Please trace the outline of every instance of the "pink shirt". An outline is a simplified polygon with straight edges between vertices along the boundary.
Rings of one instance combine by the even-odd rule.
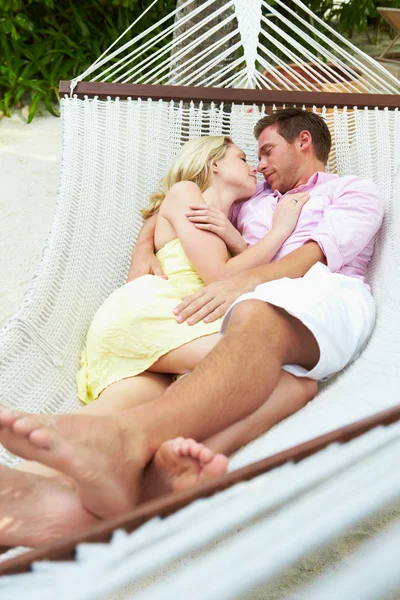
[[[317,242],[327,259],[327,265],[331,271],[363,279],[374,249],[374,238],[382,222],[383,214],[383,202],[377,186],[371,181],[354,176],[340,176],[317,171],[306,183],[291,191],[291,193],[309,191],[310,198],[301,211],[296,228],[274,257],[273,262],[300,247],[310,239]],[[277,191],[273,192],[265,182],[258,186],[256,194],[248,201],[236,203],[231,209],[229,218],[240,232],[248,245],[255,245],[272,227],[273,213],[282,195]]]

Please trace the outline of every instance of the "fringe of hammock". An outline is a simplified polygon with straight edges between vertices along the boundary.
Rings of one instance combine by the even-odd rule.
[[[211,482],[199,485],[190,490],[170,494],[164,497],[145,503],[139,508],[126,515],[101,523],[86,530],[43,548],[30,551],[9,560],[0,563],[0,576],[17,574],[29,571],[32,564],[37,561],[66,561],[75,559],[75,549],[79,544],[109,542],[113,533],[118,529],[131,533],[151,519],[157,516],[165,517],[174,513],[200,498],[206,498],[231,487],[241,482],[248,481],[290,462],[296,463],[320,451],[330,445],[339,443],[344,444],[356,438],[377,427],[388,426],[400,420],[400,404],[391,408],[337,429],[329,433],[317,437],[225,475],[217,478]],[[0,551],[6,551],[5,547],[0,547]]]

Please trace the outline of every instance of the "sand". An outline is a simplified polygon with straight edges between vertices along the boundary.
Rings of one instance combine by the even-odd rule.
[[[14,113],[11,119],[4,117],[0,122],[0,279],[0,327],[5,325],[18,308],[40,260],[42,250],[51,225],[54,209],[60,169],[61,149],[61,120],[48,114],[37,118],[29,126],[18,111]]]

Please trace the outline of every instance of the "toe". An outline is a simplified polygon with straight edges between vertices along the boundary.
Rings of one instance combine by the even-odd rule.
[[[179,456],[180,454],[181,446],[184,440],[184,438],[177,438],[175,439],[165,443],[165,447],[169,446],[172,450],[175,455]]]
[[[189,456],[190,452],[190,449],[192,444],[191,440],[185,440],[181,443],[180,450],[180,454],[184,456]]]
[[[37,447],[43,449],[50,449],[51,441],[51,434],[49,430],[43,428],[39,428],[32,431],[29,436],[29,441]]]
[[[0,425],[5,426],[10,426],[21,416],[18,412],[11,410],[8,409],[4,409],[0,411]]]
[[[202,444],[195,442],[191,444],[189,451],[189,453],[192,458],[199,459],[200,454],[202,450],[204,447]]]
[[[228,466],[228,458],[222,454],[218,454],[203,468],[201,475],[201,479],[205,480],[214,478],[222,475],[226,473]]]
[[[213,459],[214,455],[214,454],[210,449],[203,445],[199,454],[199,459],[201,463],[205,464],[209,462]]]
[[[23,436],[28,436],[36,429],[40,428],[42,426],[33,419],[29,417],[23,416],[15,420],[12,427],[13,431],[17,434]]]

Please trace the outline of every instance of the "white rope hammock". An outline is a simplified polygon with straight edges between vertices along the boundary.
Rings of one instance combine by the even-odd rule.
[[[296,14],[278,0],[271,7],[264,1],[229,0],[212,15],[201,19],[202,11],[213,6],[215,0],[209,0],[196,9],[199,19],[191,13],[175,20],[175,13],[116,50],[117,43],[74,82],[91,77],[93,82],[172,83],[176,85],[207,85],[315,92],[315,110],[322,115],[331,130],[334,142],[327,169],[340,175],[353,174],[371,178],[381,189],[385,205],[385,217],[368,275],[378,309],[377,322],[369,344],[357,362],[327,384],[315,400],[237,454],[231,461],[231,470],[398,403],[400,384],[399,353],[400,325],[400,201],[400,110],[365,108],[327,108],[320,106],[317,90],[381,94],[399,94],[400,82],[313,15],[313,26],[308,23],[309,9],[298,0]],[[252,129],[260,117],[275,107],[244,104],[206,104],[144,99],[79,98],[73,94],[62,99],[63,152],[60,184],[52,228],[39,266],[18,312],[0,333],[0,403],[31,412],[69,412],[77,409],[75,378],[86,333],[94,313],[110,293],[125,282],[133,244],[142,224],[140,212],[183,141],[202,135],[229,134],[255,164],[257,151]],[[206,513],[232,494],[233,520],[229,522],[235,530],[244,516],[238,505],[249,503],[248,520],[264,512],[250,502],[252,484],[246,484],[232,491],[198,503],[181,514],[197,514],[193,526],[178,536],[186,551],[202,533]],[[276,475],[268,475],[282,493],[293,480],[293,494],[300,493],[305,468],[300,465],[279,469]],[[387,491],[375,497],[374,511],[390,497],[398,497],[397,479],[388,481]],[[137,534],[150,542],[161,524],[157,521]],[[237,29],[232,29],[219,41],[213,34],[224,24],[235,24]],[[360,442],[367,462],[381,473],[368,447]],[[196,54],[197,45],[207,33],[213,36],[210,45]],[[14,466],[15,458],[0,449],[0,462]],[[191,37],[179,32],[184,20],[191,21]],[[396,457],[398,441],[386,434],[390,450]],[[351,462],[350,445],[345,445],[339,454]],[[312,535],[302,547],[306,553],[316,540]],[[360,474],[359,491],[368,490],[367,481]],[[350,523],[345,513],[335,532]],[[145,55],[155,42],[159,54]],[[139,45],[153,30],[154,38]],[[377,453],[377,462],[386,466],[385,460]],[[281,495],[276,502],[292,503]],[[292,34],[283,33],[283,26],[290,27]],[[329,455],[324,453],[320,465],[324,465]],[[293,515],[299,508],[301,504],[293,503]],[[271,558],[271,571],[278,568]],[[343,475],[336,476],[340,488]],[[332,534],[323,529],[326,540]],[[237,55],[238,43],[244,50]]]

